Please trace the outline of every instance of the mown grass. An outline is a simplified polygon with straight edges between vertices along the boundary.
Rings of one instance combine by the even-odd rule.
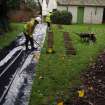
[[[24,26],[23,25],[25,24],[19,23],[13,23],[9,26],[11,26],[11,30],[3,35],[1,36],[0,37],[0,48],[2,48],[6,46],[12,42],[16,37],[19,33],[23,31]]]
[[[53,26],[54,40],[54,47],[55,53],[53,54],[46,54],[46,41],[44,47],[42,50],[41,57],[36,69],[36,74],[35,79],[33,83],[32,93],[31,95],[30,104],[28,105],[46,105],[46,103],[50,103],[47,105],[53,105],[56,99],[56,96],[63,96],[63,99],[66,99],[67,96],[69,91],[69,88],[75,85],[79,85],[80,83],[80,74],[86,71],[89,65],[90,64],[95,61],[96,58],[99,54],[105,47],[105,25],[77,25],[63,26],[63,29],[59,29],[56,25]],[[65,51],[63,37],[63,33],[64,31],[69,32],[70,36],[72,39],[73,44],[76,50],[76,55],[74,56],[69,56],[71,57],[66,56]],[[83,32],[86,31],[92,31],[96,33],[97,40],[95,44],[91,43],[89,44],[85,43],[82,43],[78,35],[75,34],[75,32]]]

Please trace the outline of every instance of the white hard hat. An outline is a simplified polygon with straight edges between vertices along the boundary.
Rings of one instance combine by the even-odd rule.
[[[41,17],[39,16],[34,19],[37,20],[39,22],[41,22]]]

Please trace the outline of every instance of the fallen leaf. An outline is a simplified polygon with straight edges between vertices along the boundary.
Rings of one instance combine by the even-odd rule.
[[[43,79],[43,77],[41,76],[39,76],[39,79]]]
[[[91,86],[87,88],[90,90],[93,90],[93,87]]]
[[[85,91],[83,89],[78,91],[79,97],[84,97],[85,93]]]
[[[64,101],[60,102],[56,105],[64,105],[63,102]]]

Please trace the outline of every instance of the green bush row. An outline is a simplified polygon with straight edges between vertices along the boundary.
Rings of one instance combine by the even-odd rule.
[[[51,17],[51,19],[52,23],[57,24],[64,24],[68,25],[72,23],[72,14],[70,12],[66,11],[55,11]]]

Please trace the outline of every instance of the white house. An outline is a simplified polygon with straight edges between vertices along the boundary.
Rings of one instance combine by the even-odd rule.
[[[58,2],[58,10],[66,10],[72,13],[73,19],[72,18],[72,23],[89,23],[98,24],[105,23],[105,0],[57,0]]]

